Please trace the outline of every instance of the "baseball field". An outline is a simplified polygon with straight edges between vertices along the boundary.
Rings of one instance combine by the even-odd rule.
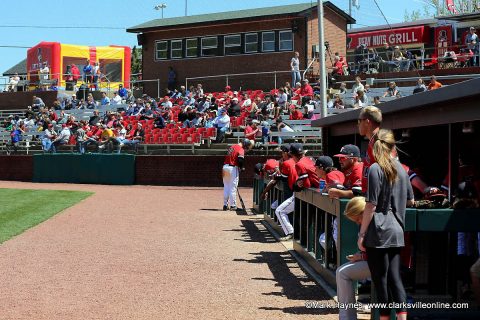
[[[306,309],[305,302],[311,300],[334,303],[304,272],[282,244],[275,240],[261,222],[261,217],[249,216],[231,211],[225,212],[221,210],[223,192],[221,188],[169,187],[135,185],[129,186],[42,184],[0,181],[1,195],[2,242],[0,250],[0,319],[258,319],[319,319],[337,319],[338,310],[332,309]],[[247,207],[251,207],[252,189],[242,188],[241,192]]]

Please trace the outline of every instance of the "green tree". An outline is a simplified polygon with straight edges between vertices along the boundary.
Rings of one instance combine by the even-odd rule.
[[[142,52],[141,48],[136,48],[136,46],[135,45],[132,49],[131,56],[131,74],[135,76],[132,76],[133,79],[136,80],[138,79],[138,74],[142,74]]]

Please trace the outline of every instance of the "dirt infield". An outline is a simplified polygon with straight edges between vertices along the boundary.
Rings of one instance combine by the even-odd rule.
[[[282,245],[275,241],[257,218],[219,210],[221,206],[222,189],[214,188],[154,187],[150,186],[111,186],[21,183],[0,181],[0,188],[19,188],[82,190],[95,191],[94,195],[45,222],[0,245],[0,319],[237,319],[337,319],[337,310],[308,309],[303,306],[306,300],[322,300],[327,298],[318,286],[306,276]],[[251,206],[251,189],[241,189],[246,206]]]

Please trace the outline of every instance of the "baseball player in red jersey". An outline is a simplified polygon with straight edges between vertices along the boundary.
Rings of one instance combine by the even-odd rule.
[[[343,173],[335,168],[332,158],[328,156],[321,156],[315,160],[315,167],[316,173],[320,180],[325,182],[324,187],[319,191],[323,192],[331,188],[335,188],[340,189],[344,188],[345,177]]]
[[[319,188],[319,178],[316,172],[315,164],[309,157],[305,157],[305,152],[302,144],[298,143],[293,143],[290,147],[290,153],[295,162],[295,168],[297,172],[298,178],[295,184],[296,188],[295,191],[300,191],[307,188]]]
[[[288,185],[288,170],[287,170],[289,163],[284,165],[285,162],[290,160],[289,151],[289,144],[285,144],[280,147],[281,155],[281,160],[276,163],[276,167],[268,172],[267,173],[272,179],[267,185],[263,191],[260,198],[266,201],[268,193],[278,182],[285,181],[287,182],[284,189],[287,193],[289,188]],[[274,163],[271,161],[271,165],[267,166],[267,163],[272,160],[273,161],[277,161],[269,158],[263,167],[265,171],[272,168]],[[292,187],[295,180],[291,179],[292,183],[291,181]],[[284,177],[282,177],[282,172],[284,172]],[[293,160],[290,161],[294,164],[294,163]],[[290,194],[287,196],[289,197],[292,195]]]
[[[365,159],[363,161],[362,193],[365,194],[368,188],[368,172],[371,165],[376,162],[373,155],[373,146],[377,138],[377,134],[380,128],[382,121],[382,114],[380,109],[373,106],[369,106],[362,109],[359,115],[358,120],[359,134],[368,138],[369,142],[367,151]]]
[[[330,198],[353,198],[354,196],[358,196],[362,194],[362,181],[363,163],[359,162],[360,156],[360,151],[358,147],[354,145],[349,144],[342,147],[339,154],[336,154],[335,157],[338,157],[340,162],[341,170],[345,176],[344,189],[335,188],[331,188],[327,191]]]
[[[228,210],[228,206],[230,203],[230,210],[236,210],[236,200],[237,190],[239,178],[239,171],[244,169],[244,156],[246,151],[250,150],[253,146],[253,141],[245,139],[240,143],[236,144],[230,147],[224,161],[224,165],[222,169],[222,175],[224,187],[224,201],[223,210],[226,211]]]

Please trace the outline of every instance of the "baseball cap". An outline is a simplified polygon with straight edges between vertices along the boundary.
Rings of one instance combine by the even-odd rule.
[[[283,144],[280,146],[280,150],[283,152],[289,152],[290,150],[290,144]]]
[[[220,111],[220,115],[221,114],[228,112],[225,110],[227,109],[221,108],[223,109],[220,109],[219,113]]]
[[[272,174],[275,168],[279,166],[279,162],[277,160],[273,159],[268,159],[265,164],[264,169],[268,174]]]
[[[320,168],[323,169],[330,167],[333,167],[333,161],[331,157],[327,156],[321,156],[319,157],[318,157],[315,163],[315,166]]]
[[[339,154],[334,155],[334,157],[355,157],[359,158],[360,156],[360,151],[358,147],[354,145],[350,144],[349,144],[342,147]]]
[[[300,155],[305,153],[305,150],[303,149],[303,145],[299,143],[294,143],[290,145],[290,151],[289,149],[290,154],[295,155]]]
[[[258,174],[260,174],[263,169],[263,167],[264,167],[262,163],[257,163],[254,168],[254,172]]]

